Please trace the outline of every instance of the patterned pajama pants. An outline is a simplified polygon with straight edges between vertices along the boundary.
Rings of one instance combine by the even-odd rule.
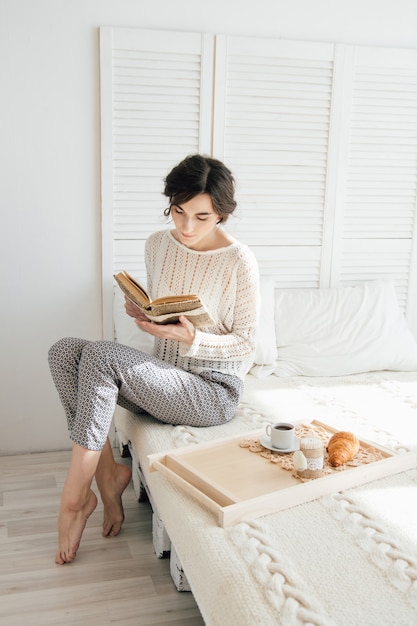
[[[137,413],[146,412],[160,421],[171,424],[204,427],[218,425],[229,421],[233,416],[242,394],[243,384],[239,378],[213,371],[205,371],[198,375],[180,369],[150,355],[124,345],[106,341],[93,342],[75,338],[64,338],[55,343],[49,351],[49,363],[53,379],[66,414],[71,439],[80,446],[93,450],[101,450],[106,442],[116,404]]]

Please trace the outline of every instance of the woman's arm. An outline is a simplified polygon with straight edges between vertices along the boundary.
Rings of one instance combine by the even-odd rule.
[[[145,320],[136,318],[135,321],[136,325],[142,330],[157,338],[175,340],[187,345],[191,346],[194,340],[196,334],[196,330],[192,323],[184,316],[179,316],[179,322],[175,324],[156,324],[146,319]]]

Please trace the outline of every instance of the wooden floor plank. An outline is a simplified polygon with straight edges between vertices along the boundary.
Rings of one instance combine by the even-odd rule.
[[[137,503],[132,486],[128,487],[124,494],[125,522],[122,532],[118,537],[106,538],[101,536],[102,508],[100,504],[89,519],[76,560],[70,564],[59,566],[54,563],[57,538],[56,521],[61,491],[68,465],[69,452],[50,452],[41,454],[0,457],[0,626],[176,626],[203,626],[204,623],[192,594],[175,590],[169,571],[169,561],[156,558],[152,542],[152,514],[149,504]],[[114,454],[120,459],[117,449]]]

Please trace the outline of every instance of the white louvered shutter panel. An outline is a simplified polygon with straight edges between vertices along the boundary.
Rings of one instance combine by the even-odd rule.
[[[411,322],[417,315],[415,285],[417,279],[416,266],[416,239],[417,227],[416,212],[417,190],[417,51],[359,47],[350,49],[351,61],[346,65],[351,68],[344,78],[352,85],[348,118],[345,185],[343,192],[343,205],[341,213],[340,241],[334,261],[334,281],[348,283],[367,279],[392,278],[395,282],[399,299]]]
[[[211,135],[213,75],[213,35],[114,28],[100,28],[102,160],[103,286],[106,336],[111,332],[111,307],[112,275],[115,271],[126,270],[144,277],[145,271],[143,254],[145,239],[155,230],[167,227],[163,212],[168,200],[162,195],[163,179],[173,166],[189,154],[199,152],[209,153],[211,149]]]
[[[331,115],[334,45],[221,36],[216,38],[216,69],[213,152],[230,166],[237,180],[238,217],[229,219],[228,228],[232,234],[252,247],[259,261],[261,273],[275,275],[277,287],[319,287],[321,282],[326,206],[326,197],[329,139]]]

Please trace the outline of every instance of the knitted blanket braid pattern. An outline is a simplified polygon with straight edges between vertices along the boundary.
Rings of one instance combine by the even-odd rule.
[[[368,554],[374,565],[376,565],[398,591],[407,597],[417,611],[417,557],[401,547],[398,538],[392,535],[373,519],[369,515],[355,499],[354,493],[350,490],[349,495],[345,493],[337,493],[329,497],[325,497],[320,500],[322,504],[330,513],[334,517],[342,523],[344,530],[350,534],[357,545]],[[417,475],[417,471],[414,470],[414,479]]]
[[[295,574],[292,565],[271,543],[267,529],[259,520],[248,523],[242,522],[227,532],[228,538],[239,550],[242,558],[251,570],[255,583],[262,589],[265,595],[265,600],[274,607],[279,615],[282,624],[310,624],[316,626],[336,626],[335,622],[326,615],[326,610],[309,591],[304,581]]]

